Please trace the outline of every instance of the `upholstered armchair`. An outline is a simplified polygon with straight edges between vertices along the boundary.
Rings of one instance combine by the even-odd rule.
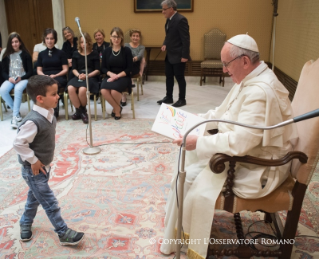
[[[206,82],[206,76],[220,77],[220,82],[224,87],[224,83],[223,66],[221,60],[221,50],[226,40],[226,34],[222,33],[220,30],[215,28],[210,31],[204,35],[204,60],[201,64],[201,69],[200,86],[202,86],[202,81]]]
[[[217,154],[212,157],[210,161],[210,168],[215,173],[221,173],[225,168],[225,163],[229,163],[228,175],[225,186],[216,203],[215,209],[225,210],[234,214],[237,235],[238,239],[245,239],[240,216],[240,212],[245,210],[254,212],[259,211],[264,212],[266,221],[274,224],[277,233],[278,239],[283,240],[294,239],[297,231],[300,214],[305,193],[319,159],[319,118],[313,118],[296,124],[299,136],[299,140],[294,149],[281,159],[269,160],[249,156],[239,157],[232,157],[222,154]],[[291,173],[284,183],[269,195],[258,199],[243,199],[236,196],[232,191],[233,181],[236,174],[235,168],[236,162],[270,166],[277,166],[282,165],[292,160],[294,158],[291,168]],[[319,58],[316,62],[310,61],[304,65],[292,104],[295,117],[318,108],[319,82]],[[253,249],[247,245],[240,245],[233,249],[226,249],[218,250],[215,246],[209,245],[207,254],[207,258],[214,258],[213,255],[222,256],[227,256],[234,255],[240,258],[249,258],[253,256],[276,257],[286,259],[291,258],[293,244],[288,244],[282,243],[277,250],[260,251]],[[287,216],[283,227],[277,211],[287,211]]]

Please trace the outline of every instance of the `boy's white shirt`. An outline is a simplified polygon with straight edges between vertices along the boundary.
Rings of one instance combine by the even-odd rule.
[[[37,163],[38,159],[35,155],[33,150],[29,148],[29,144],[32,143],[37,133],[37,127],[33,121],[27,120],[25,124],[21,126],[19,131],[13,143],[13,146],[15,150],[20,156],[22,160],[22,161],[26,161],[32,164]],[[52,123],[54,114],[54,109],[50,108],[49,110],[41,107],[35,104],[34,103],[33,110],[37,112],[47,119],[50,123]],[[46,167],[48,166],[50,165],[46,165]]]

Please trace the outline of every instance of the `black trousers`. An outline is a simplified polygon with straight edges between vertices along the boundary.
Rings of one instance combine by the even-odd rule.
[[[185,70],[186,62],[182,62],[175,64],[171,64],[166,57],[165,60],[165,64],[166,84],[166,96],[169,97],[173,97],[174,79],[174,75],[179,85],[179,100],[185,100],[186,92],[186,83],[184,73],[185,75]]]

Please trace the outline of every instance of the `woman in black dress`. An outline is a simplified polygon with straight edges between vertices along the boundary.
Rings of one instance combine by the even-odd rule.
[[[95,41],[96,41],[93,45],[93,50],[96,50],[99,54],[101,61],[102,59],[102,54],[104,50],[108,47],[109,47],[110,43],[109,42],[105,42],[105,34],[103,29],[96,29],[93,34]]]
[[[51,77],[58,81],[58,85],[59,89],[66,89],[67,81],[68,63],[66,55],[62,50],[56,49],[54,45],[56,44],[57,40],[57,32],[53,29],[49,28],[45,30],[44,35],[45,39],[45,43],[47,47],[44,51],[40,52],[38,57],[37,72],[38,75],[46,75]],[[58,119],[59,113],[59,102],[57,106],[54,110],[54,114]]]
[[[122,92],[128,90],[129,94],[131,91],[131,72],[133,63],[133,59],[132,54],[130,49],[124,46],[124,37],[123,32],[119,27],[114,27],[111,31],[110,35],[111,47],[106,48],[102,56],[102,65],[101,70],[107,77],[103,81],[101,85],[101,92],[103,96],[113,108],[112,115],[118,121],[121,117],[122,106],[121,108],[120,102],[122,97]]]
[[[67,26],[62,29],[62,33],[65,41],[64,41],[62,49],[66,54],[67,55],[69,70],[68,77],[69,80],[73,78],[74,76],[72,72],[72,61],[73,53],[77,51],[78,45],[78,39],[75,35],[72,29],[68,26]]]
[[[68,83],[68,91],[70,99],[76,110],[72,117],[73,121],[74,120],[82,119],[83,123],[88,124],[88,116],[86,108],[87,103],[86,90],[87,92],[86,85],[85,56],[84,49],[84,41],[81,35],[78,47],[78,51],[73,53],[72,62],[72,71],[75,77],[72,78]],[[83,34],[85,38],[86,42],[87,65],[88,69],[88,77],[89,89],[91,93],[97,94],[99,90],[99,84],[100,64],[98,51],[92,50],[92,42],[91,38],[89,34],[84,32]]]

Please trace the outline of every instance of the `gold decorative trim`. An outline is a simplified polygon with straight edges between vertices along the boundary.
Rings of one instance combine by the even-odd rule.
[[[193,250],[189,248],[188,247],[187,255],[188,259],[205,259],[205,257],[203,257]]]
[[[189,233],[181,232],[181,240],[189,240],[190,238],[190,237]],[[175,228],[175,239],[177,236],[177,228]]]
[[[233,209],[233,213],[236,213],[237,207],[237,196],[234,196]]]

